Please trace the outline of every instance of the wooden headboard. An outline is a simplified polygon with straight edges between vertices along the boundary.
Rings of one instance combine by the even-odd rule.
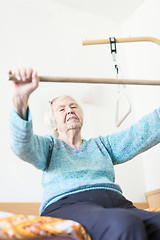
[[[0,211],[4,211],[13,213],[18,214],[35,215],[39,215],[39,211],[40,203],[38,202],[0,202]]]
[[[18,214],[35,215],[39,215],[39,211],[40,203],[38,202],[0,202],[0,211],[4,211],[13,213]],[[145,209],[149,207],[147,202],[138,202],[133,204],[140,209]]]

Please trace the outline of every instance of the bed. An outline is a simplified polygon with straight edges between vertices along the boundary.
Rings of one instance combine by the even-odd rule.
[[[24,214],[31,215],[29,214],[35,215],[39,215],[39,211],[40,203],[38,202],[0,202],[0,211],[13,212],[11,213],[20,214]],[[149,206],[147,202],[137,202],[133,204],[138,208],[143,209],[145,209],[149,207]]]
[[[27,240],[32,239],[37,240],[35,239],[50,240],[91,240],[90,236],[83,227],[79,223],[69,220],[65,220],[56,218],[46,217],[39,217],[39,209],[40,203],[36,202],[0,202],[0,239],[23,239]],[[150,210],[155,211],[160,211],[160,209],[149,209],[148,202],[142,203],[133,203],[137,208]]]
[[[40,203],[14,202],[0,202],[0,239],[26,239],[24,240],[32,239],[37,240],[35,239],[50,240],[91,240],[89,235],[83,227],[83,226],[78,223],[74,221],[48,217],[43,217],[39,216],[39,209]]]

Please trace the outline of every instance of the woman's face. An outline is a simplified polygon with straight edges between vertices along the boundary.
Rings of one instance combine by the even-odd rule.
[[[52,106],[52,110],[56,125],[56,130],[57,130],[59,135],[62,133],[66,133],[71,130],[81,129],[83,125],[83,114],[81,109],[77,103],[76,104],[75,100],[68,96],[63,96],[65,97],[60,97],[53,101]]]

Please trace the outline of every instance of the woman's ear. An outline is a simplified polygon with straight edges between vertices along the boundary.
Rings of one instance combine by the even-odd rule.
[[[52,126],[54,130],[55,131],[59,130],[57,129],[57,125],[55,120],[53,116],[52,117]]]
[[[54,131],[57,131],[58,130],[56,126],[54,127]]]

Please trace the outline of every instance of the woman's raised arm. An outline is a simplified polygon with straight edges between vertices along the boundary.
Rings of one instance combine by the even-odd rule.
[[[25,69],[27,68],[20,68],[22,69],[17,69],[14,74],[17,79],[16,83],[14,80],[12,83],[12,96],[13,106],[15,110],[20,117],[25,120],[27,120],[27,110],[29,97],[32,92],[38,87],[39,83],[39,79],[36,72],[32,69],[31,68]],[[28,83],[28,79],[32,79],[32,81]],[[11,72],[12,71],[8,72],[11,73]]]

